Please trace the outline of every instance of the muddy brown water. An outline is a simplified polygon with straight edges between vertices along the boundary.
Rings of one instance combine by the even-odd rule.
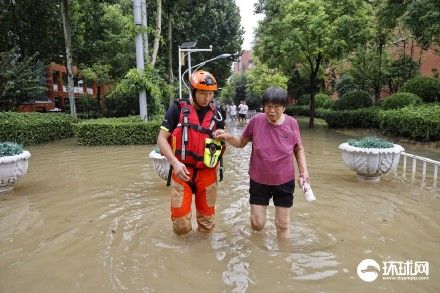
[[[338,145],[346,140],[348,136],[320,127],[310,131],[302,122],[302,136],[312,180],[312,187],[318,200],[311,204],[305,202],[303,195],[296,190],[291,225],[292,233],[289,245],[280,246],[276,239],[273,205],[268,208],[268,222],[264,232],[252,232],[249,223],[248,184],[248,163],[251,146],[238,150],[230,147],[225,157],[225,180],[220,183],[216,217],[217,225],[214,235],[207,237],[194,233],[181,237],[175,236],[171,230],[168,190],[164,181],[157,176],[147,155],[155,146],[125,146],[81,147],[72,139],[28,147],[32,154],[29,173],[10,193],[0,194],[0,292],[378,292],[440,292],[440,195],[438,190],[428,190],[401,181],[388,174],[377,184],[358,183],[354,173],[343,165]],[[429,261],[429,280],[383,280],[381,276],[369,283],[362,281],[357,274],[357,266],[364,259],[373,259],[380,264],[384,261]],[[239,133],[242,127],[231,127],[232,131]]]

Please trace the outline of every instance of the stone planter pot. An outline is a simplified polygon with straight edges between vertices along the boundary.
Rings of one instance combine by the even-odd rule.
[[[378,182],[380,179],[380,175],[387,173],[388,171],[396,169],[400,158],[400,153],[404,151],[403,147],[396,144],[391,148],[362,148],[351,146],[347,143],[343,143],[338,147],[342,152],[342,158],[344,162],[348,167],[356,172],[359,181],[374,182]]]
[[[28,169],[28,159],[32,156],[28,151],[24,151],[19,155],[0,157],[0,193],[3,192],[8,191],[12,189],[15,182],[19,180],[27,173]]]

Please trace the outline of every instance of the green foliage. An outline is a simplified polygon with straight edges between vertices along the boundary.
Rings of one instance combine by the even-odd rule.
[[[39,51],[39,56],[46,64],[50,61],[61,62],[60,54],[65,55],[63,30],[60,12],[59,1],[45,0],[22,0],[20,1],[0,1],[0,52],[6,52],[12,49],[18,49],[23,56],[32,56]]]
[[[380,111],[379,116],[381,130],[385,135],[403,137],[416,140],[431,141],[436,141],[440,140],[440,104],[423,104],[425,105],[414,106],[410,106],[395,110],[384,111]]]
[[[337,59],[342,57],[353,49],[359,44],[365,43],[369,28],[368,6],[364,1],[348,0],[344,1],[332,0],[317,0],[313,1],[291,0],[265,0],[258,7],[260,12],[265,14],[266,16],[257,29],[257,41],[255,49],[255,54],[272,68],[282,68],[286,72],[290,70],[292,65],[300,63],[311,72],[316,71],[322,60],[333,58]]]
[[[310,116],[310,110],[309,106],[298,106],[294,105],[296,106],[288,106],[285,111],[284,113],[286,114],[294,117],[299,116]],[[327,113],[331,112],[332,111],[328,109],[318,108],[319,109],[315,109],[315,117],[324,119]]]
[[[398,93],[392,95],[392,96],[388,97],[383,101],[381,106],[383,110],[397,109],[402,108],[409,105],[415,105],[420,104],[422,103],[422,99],[416,95],[411,93],[402,92],[398,92]]]
[[[195,64],[223,53],[232,53],[239,52],[242,42],[242,36],[243,32],[241,27],[239,10],[235,1],[231,0],[190,1],[189,1],[177,1],[176,7],[172,16],[173,28],[174,64],[177,65],[177,46],[180,46],[183,42],[192,41],[197,41],[197,48],[208,48],[211,44],[213,47],[212,56],[207,53],[201,54],[192,54],[193,64]],[[224,85],[229,75],[232,62],[229,60],[219,60],[206,65],[204,69],[212,73],[215,77],[220,86]]]
[[[371,107],[369,108],[365,108],[354,110],[332,111],[326,112],[324,116],[325,120],[330,128],[379,128],[379,107]]]
[[[125,10],[123,1],[117,1],[120,3],[105,3],[110,1],[76,0],[70,2],[72,27],[74,31],[73,38],[73,48],[75,49],[74,62],[82,65],[81,68],[90,67],[96,73],[98,73],[98,84],[102,84],[102,79],[108,79],[95,64],[100,64],[108,67],[105,71],[110,76],[114,78],[122,78],[127,71],[135,64],[134,44],[135,28],[133,21],[132,10]]]
[[[339,99],[335,101],[334,108],[336,110],[352,110],[356,109],[369,107],[372,106],[372,101],[368,93],[364,91],[359,90],[356,90],[348,92],[346,94],[342,95]]]
[[[310,105],[310,95],[308,94],[304,94],[300,96],[297,100],[297,105]]]
[[[354,79],[351,75],[347,74],[344,74],[341,78],[341,79],[337,81],[335,86],[336,90],[340,96],[342,96],[347,93],[351,91],[358,90],[359,88],[356,84]]]
[[[417,76],[407,81],[400,89],[401,92],[407,92],[412,93],[422,98],[425,103],[440,102],[440,78],[433,78],[421,76]]]
[[[414,77],[419,71],[419,65],[408,56],[404,56],[396,60],[391,63],[387,77],[388,81],[388,87],[393,93],[399,90],[406,81]]]
[[[95,97],[88,95],[84,95],[79,98],[79,99],[76,105],[77,112],[80,113],[84,113],[87,118],[94,116],[96,116],[99,112],[99,105],[97,100]]]
[[[440,17],[440,1],[436,0],[420,0],[416,1],[410,1],[406,12],[403,18],[405,24],[416,38],[418,44],[422,45],[425,49],[432,45],[440,45],[440,25],[439,21]]]
[[[3,157],[8,156],[12,156],[21,154],[23,151],[23,146],[19,144],[8,142],[2,142],[4,143],[0,143],[0,158]]]
[[[58,113],[24,113],[4,112],[0,112],[0,141],[10,141],[26,145],[48,142],[54,140],[73,136],[73,132],[72,125],[74,121],[69,115]]]
[[[74,131],[80,145],[118,145],[141,144],[155,144],[160,129],[161,121],[158,119],[147,122],[143,121],[138,117],[126,117],[124,118],[105,118],[85,121],[74,125]]]
[[[249,71],[248,76],[248,89],[251,95],[259,97],[263,97],[262,96],[265,90],[269,87],[273,86],[277,86],[282,88],[287,89],[287,77],[277,70],[269,68],[267,65],[256,62],[255,66]]]
[[[331,108],[334,102],[332,101],[328,95],[322,93],[315,95],[315,102],[316,108]]]
[[[228,103],[232,102],[235,104],[239,104],[239,102],[246,99],[247,91],[247,85],[248,83],[247,74],[242,73],[238,73],[231,76],[229,81],[226,86],[222,89],[221,94],[221,98],[222,102]]]
[[[149,116],[157,115],[164,112],[165,107],[168,105],[170,94],[172,96],[173,88],[167,84],[151,66],[147,66],[144,73],[140,73],[137,69],[131,69],[126,75],[116,86],[109,96],[104,99],[104,103],[105,107],[104,111],[106,116],[113,117],[120,117],[138,114],[139,110],[138,95],[140,90],[145,89],[147,94],[148,110]]]
[[[41,61],[36,60],[36,56],[22,58],[13,51],[7,52],[9,53],[3,52],[0,56],[0,109],[7,110],[12,110],[16,108],[24,102],[30,99],[42,98],[46,96],[46,80],[43,65]]]
[[[351,146],[362,148],[391,148],[393,147],[393,143],[376,137],[364,137],[360,139],[349,139],[347,143]]]
[[[335,101],[329,98],[329,99],[323,101],[322,106],[321,104],[321,108],[328,109],[333,109],[334,107]]]
[[[368,44],[360,46],[355,50],[354,57],[350,58],[351,65],[351,69],[348,71],[352,79],[350,81],[352,85],[348,84],[344,92],[346,92],[354,89],[358,89],[371,92],[375,91],[377,87],[383,87],[386,83],[389,70],[390,56],[384,50],[379,57],[378,48],[379,44],[375,43],[374,39]]]

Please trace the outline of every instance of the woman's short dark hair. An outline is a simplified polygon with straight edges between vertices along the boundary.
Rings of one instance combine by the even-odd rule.
[[[274,104],[283,105],[281,106],[286,107],[288,102],[287,95],[287,91],[284,89],[280,87],[270,87],[265,90],[265,91],[262,98],[262,105],[264,106],[269,103]]]

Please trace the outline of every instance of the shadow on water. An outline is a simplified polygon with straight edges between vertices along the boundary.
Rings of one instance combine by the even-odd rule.
[[[249,223],[248,182],[248,161],[252,149],[250,144],[241,150],[229,147],[225,155],[225,179],[219,185],[216,233],[207,237],[195,232],[179,237],[172,234],[169,207],[169,191],[162,180],[154,173],[153,166],[146,156],[155,146],[78,147],[73,139],[31,147],[30,173],[9,193],[0,195],[0,292],[171,292],[175,291],[250,292],[316,291],[321,292],[349,291],[435,292],[440,290],[439,278],[433,278],[440,265],[438,249],[440,209],[438,193],[385,176],[378,184],[371,185],[357,182],[355,175],[343,165],[337,146],[348,137],[320,126],[311,131],[301,120],[302,136],[312,180],[312,186],[318,200],[308,204],[300,192],[295,191],[295,199],[291,214],[291,239],[281,244],[276,239],[273,205],[269,206],[266,227],[262,232],[252,232]],[[372,283],[365,283],[358,278],[356,268],[360,261],[368,257],[379,262],[389,260],[413,260],[428,261],[433,275],[429,281],[388,281],[379,279]],[[230,125],[230,131],[239,135],[245,126]]]

